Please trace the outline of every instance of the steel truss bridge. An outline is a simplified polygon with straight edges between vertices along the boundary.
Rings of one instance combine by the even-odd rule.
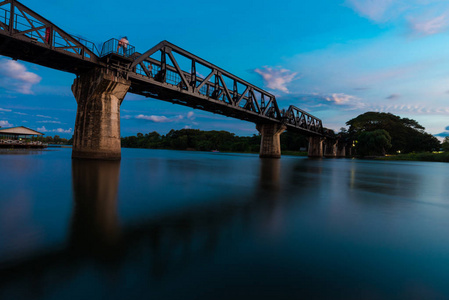
[[[325,136],[329,131],[323,128],[322,121],[308,113],[292,105],[286,109],[280,109],[275,96],[218,67],[207,61],[167,41],[163,41],[142,54],[135,51],[133,46],[119,48],[118,40],[112,39],[102,44],[102,49],[98,49],[94,43],[67,33],[57,26],[19,2],[14,0],[0,1],[0,55],[79,75],[94,68],[104,68],[132,82],[129,92],[227,116],[260,124],[269,123],[277,123],[286,125],[288,131],[294,131],[310,136]]]

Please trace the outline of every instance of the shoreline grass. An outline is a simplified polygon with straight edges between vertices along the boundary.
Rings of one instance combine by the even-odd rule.
[[[413,153],[403,154],[391,155],[383,157],[379,157],[375,159],[384,160],[392,160],[413,161],[418,161],[439,162],[449,162],[449,152],[439,153],[422,152],[420,153]]]

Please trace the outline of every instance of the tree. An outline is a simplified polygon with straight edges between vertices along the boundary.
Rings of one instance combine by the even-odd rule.
[[[445,151],[449,151],[449,136],[446,136],[443,141],[442,146],[443,150]]]
[[[372,131],[366,131],[360,134],[356,148],[357,154],[361,156],[372,156],[385,155],[387,149],[391,148],[391,137],[387,131],[383,129],[379,129]]]
[[[360,136],[363,132],[368,132],[382,129],[388,132],[391,138],[391,147],[389,151],[391,153],[399,152],[404,153],[420,151],[431,151],[440,147],[439,140],[424,131],[425,128],[416,121],[411,119],[399,117],[390,113],[366,112],[347,122],[346,125],[350,126],[348,132],[349,138],[355,141],[358,141]]]

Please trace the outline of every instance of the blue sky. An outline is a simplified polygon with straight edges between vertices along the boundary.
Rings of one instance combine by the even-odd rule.
[[[69,33],[81,36],[97,44],[126,35],[136,50],[142,53],[163,40],[167,40],[252,83],[276,95],[280,108],[296,105],[321,119],[325,127],[338,130],[350,119],[367,111],[389,112],[404,117],[415,119],[431,133],[443,137],[449,134],[449,0],[389,0],[239,1],[212,2],[208,1],[132,1],[130,5],[122,5],[123,1],[49,0],[45,1],[23,0],[22,2]],[[53,135],[69,137],[73,134],[76,110],[76,102],[70,90],[74,75],[6,58],[0,56],[0,127],[25,126]],[[165,134],[171,129],[192,128],[206,130],[226,130],[241,135],[251,135],[257,132],[254,124],[135,95],[128,93],[121,107],[121,123],[122,137],[154,131]]]

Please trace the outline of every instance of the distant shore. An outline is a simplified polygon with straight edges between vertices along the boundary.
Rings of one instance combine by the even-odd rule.
[[[438,162],[449,162],[449,152],[439,153],[421,152],[423,153],[413,153],[403,154],[391,155],[382,157],[378,157],[375,159],[384,160],[408,161],[417,161]]]

